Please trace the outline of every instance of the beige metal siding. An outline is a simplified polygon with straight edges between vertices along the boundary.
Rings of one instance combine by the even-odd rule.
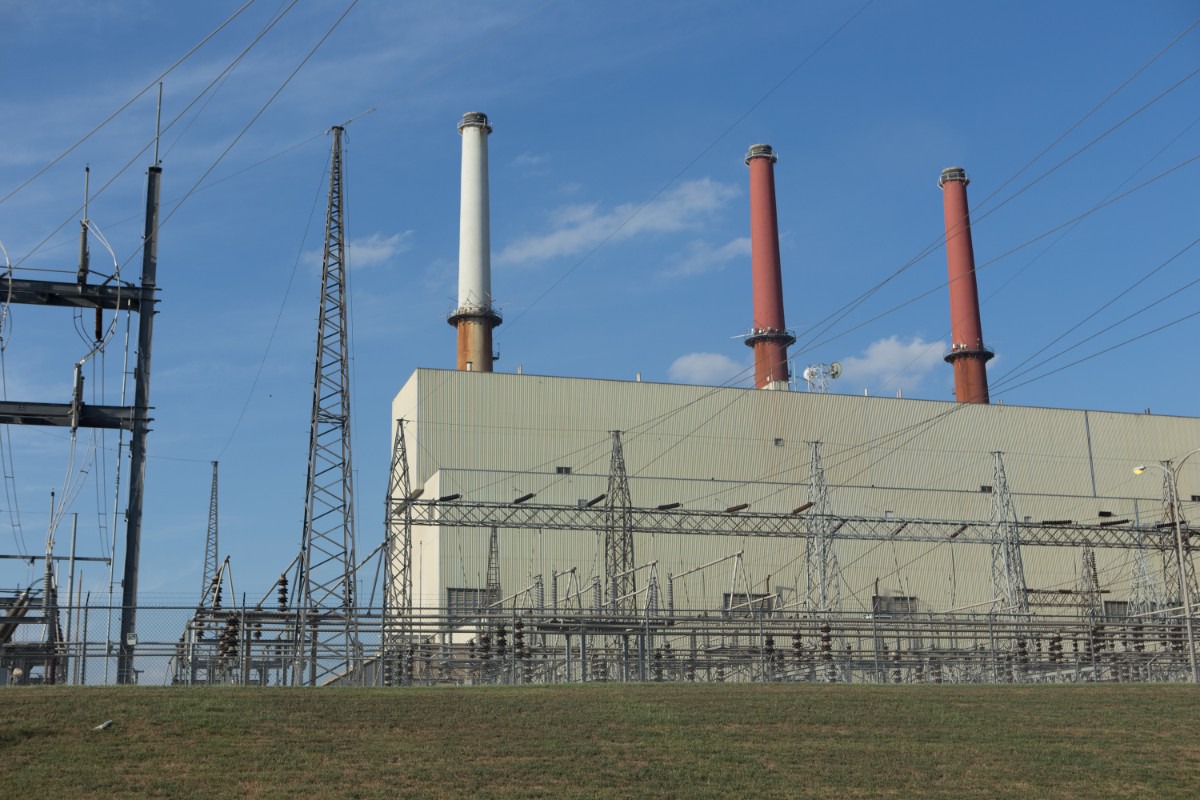
[[[1162,479],[1155,471],[1135,479],[1133,465],[1176,457],[1200,445],[1200,419],[1114,413],[518,375],[419,370],[396,397],[392,414],[415,421],[406,432],[415,485],[427,485],[426,495],[460,493],[468,500],[504,502],[534,491],[539,503],[574,504],[606,490],[611,450],[610,430],[621,429],[633,503],[642,507],[680,501],[686,508],[717,509],[748,502],[755,511],[789,511],[807,500],[811,441],[819,441],[834,514],[958,520],[988,520],[993,496],[982,488],[994,484],[994,451],[1001,451],[1019,519],[1098,522],[1101,513],[1147,522],[1161,518]],[[962,544],[843,542],[838,544],[846,608],[868,608],[878,579],[880,592],[919,597],[923,605],[943,610],[991,600],[989,548]],[[634,543],[638,563],[655,561],[664,593],[668,576],[741,550],[750,591],[779,590],[790,605],[803,599],[804,541],[690,535],[639,535]],[[541,574],[549,604],[552,572],[574,569],[585,583],[603,570],[595,534],[501,530],[502,582],[506,595],[530,585]],[[442,604],[446,587],[484,586],[488,531],[443,529],[423,534],[421,602]],[[1025,571],[1029,588],[1078,588],[1081,553],[1069,548],[1024,547]],[[731,566],[726,564],[689,578],[675,590],[710,606],[729,590]],[[1102,584],[1114,597],[1127,595],[1132,550],[1097,554]],[[1181,472],[1183,501],[1200,492],[1200,457]]]

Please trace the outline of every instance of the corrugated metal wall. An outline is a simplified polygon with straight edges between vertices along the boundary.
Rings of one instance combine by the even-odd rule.
[[[613,429],[622,430],[633,503],[642,507],[677,501],[692,509],[718,509],[749,502],[755,511],[789,511],[807,499],[812,441],[819,441],[834,514],[985,521],[990,515],[995,451],[1001,451],[1019,517],[1097,522],[1103,513],[1147,522],[1161,518],[1162,479],[1156,471],[1135,478],[1133,466],[1179,456],[1200,445],[1200,419],[836,395],[419,369],[395,398],[393,415],[413,421],[406,432],[415,486],[427,485],[427,495],[461,492],[466,500],[505,502],[534,491],[539,503],[574,504],[606,491]],[[923,608],[948,609],[991,600],[989,548],[963,544],[840,542],[837,553],[843,571],[845,607],[869,609],[878,578],[879,592],[919,597]],[[804,594],[804,542],[711,536],[638,536],[635,543],[638,564],[654,560],[665,591],[666,576],[742,550],[751,592],[776,591]],[[585,584],[602,571],[602,555],[593,534],[502,530],[503,589],[508,595],[542,577],[549,604],[552,572],[574,568]],[[441,605],[447,587],[483,587],[486,574],[488,531],[445,529],[415,535],[414,558],[420,553],[418,603]],[[1078,588],[1081,553],[1069,548],[1024,547],[1025,569],[1029,588]],[[730,589],[732,565],[727,563],[690,577],[676,586],[676,605],[714,607]],[[1102,583],[1114,599],[1127,594],[1132,550],[1096,553]],[[1182,499],[1189,502],[1200,474],[1190,463],[1180,478]]]

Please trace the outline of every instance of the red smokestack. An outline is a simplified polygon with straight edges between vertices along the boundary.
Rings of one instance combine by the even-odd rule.
[[[755,388],[786,389],[789,377],[787,347],[796,340],[785,328],[773,166],[777,159],[770,145],[756,144],[750,147],[745,159],[750,171],[750,199],[753,301],[753,329],[744,342],[755,350]]]
[[[985,363],[995,355],[983,343],[966,188],[969,181],[962,167],[949,167],[942,171],[938,186],[943,189],[951,321],[951,349],[944,359],[954,367],[956,401],[961,402],[990,403]]]

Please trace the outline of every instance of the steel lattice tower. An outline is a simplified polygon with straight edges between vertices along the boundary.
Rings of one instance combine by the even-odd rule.
[[[294,681],[314,685],[350,668],[357,643],[355,619],[354,573],[355,553],[349,383],[348,326],[345,287],[342,127],[334,127],[317,343],[302,551],[302,572],[297,641],[300,645]]]
[[[384,605],[383,613],[384,677],[386,686],[405,681],[408,672],[403,669],[403,659],[412,638],[412,518],[410,503],[413,499],[404,430],[406,421],[398,418],[396,424],[389,484],[386,501],[386,529]]]
[[[212,599],[210,595],[213,591],[218,571],[218,461],[212,461],[212,476],[205,548],[205,552],[200,600],[200,606],[203,607],[206,603],[211,604]]]
[[[634,552],[632,530],[632,504],[621,439],[621,431],[615,429],[612,433],[612,452],[606,502],[605,527],[605,574],[609,591],[607,606],[612,613],[632,613],[636,606],[636,583],[634,569]]]
[[[836,611],[840,609],[841,595],[841,576],[834,545],[828,489],[820,454],[820,441],[809,442],[811,449],[810,471],[808,533],[806,545],[806,586],[809,609],[821,611]]]
[[[1128,611],[1129,616],[1137,616],[1144,615],[1166,606],[1159,587],[1152,578],[1144,533],[1139,530],[1135,536],[1139,545],[1133,550]]]
[[[1164,473],[1162,523],[1159,548],[1162,555],[1163,595],[1164,605],[1176,606],[1182,604],[1179,573],[1180,568],[1179,555],[1176,549],[1174,537],[1176,521],[1176,510],[1182,511],[1182,505],[1175,496],[1176,487],[1171,478],[1173,467],[1171,460],[1161,462]],[[1183,544],[1184,558],[1183,562],[1184,576],[1184,585],[1193,602],[1197,596],[1197,583],[1194,564],[1190,556],[1190,544],[1186,538]],[[1179,525],[1186,529],[1187,522],[1180,513]]]
[[[1084,546],[1081,557],[1081,572],[1080,593],[1083,599],[1083,616],[1094,626],[1101,618],[1103,614],[1102,590],[1099,578],[1094,549],[1090,546]]]
[[[991,568],[994,597],[999,598],[1009,614],[1025,613],[1029,610],[1028,593],[1021,556],[1020,537],[1016,511],[1009,488],[1000,451],[994,451],[994,462],[993,499],[991,513],[992,541],[992,563]]]
[[[498,536],[498,528],[493,526],[490,531],[489,546],[487,564],[487,573],[485,593],[482,610],[489,613],[494,613],[500,610],[499,604],[503,598],[500,576],[500,560]]]

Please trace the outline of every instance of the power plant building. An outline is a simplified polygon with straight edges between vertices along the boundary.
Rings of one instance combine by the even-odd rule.
[[[580,507],[607,491],[612,430],[621,430],[632,506],[651,509],[678,503],[678,532],[634,533],[635,564],[654,564],[663,596],[668,577],[740,552],[744,576],[726,564],[672,583],[675,606],[718,612],[743,593],[778,610],[819,610],[806,550],[812,540],[811,509],[792,514],[810,500],[815,450],[825,477],[830,517],[853,520],[831,534],[840,580],[840,610],[868,612],[881,606],[940,612],[968,608],[1001,610],[992,571],[997,461],[1001,462],[1021,538],[1022,565],[1030,604],[1036,611],[1041,590],[1064,596],[1078,592],[1084,579],[1083,550],[1091,542],[1105,607],[1114,614],[1145,588],[1176,598],[1179,593],[1162,584],[1162,557],[1174,559],[1174,529],[1159,524],[1169,519],[1160,474],[1133,475],[1133,468],[1178,454],[1180,443],[1200,441],[1200,421],[1195,418],[827,394],[422,369],[415,372],[394,400],[393,417],[406,420],[411,476],[426,498],[458,496],[442,505],[481,503],[502,506],[533,492],[530,504]],[[461,605],[488,587],[489,526],[416,525],[413,532],[414,604],[428,608]],[[575,571],[577,589],[603,577],[604,552],[595,532],[499,526],[499,578],[506,596],[542,582],[547,606],[564,600],[548,596],[553,574]],[[782,515],[792,520],[779,531],[775,520],[734,535],[687,532],[689,512],[702,513],[697,528],[720,516]],[[1135,587],[1137,542],[1149,549],[1149,587]],[[1184,499],[1200,486],[1186,467],[1179,480]]]
[[[417,369],[393,400],[393,479],[388,518],[404,543],[391,545],[406,641],[424,641],[421,653],[398,657],[396,673],[454,680],[518,680],[517,663],[528,681],[653,674],[712,679],[890,680],[1159,679],[1198,678],[1192,625],[1179,620],[1189,615],[1197,590],[1183,501],[1200,501],[1197,465],[1169,462],[1200,443],[1200,419],[990,404],[985,363],[994,355],[983,343],[964,170],[953,166],[941,172],[952,333],[946,360],[954,368],[956,402],[790,391],[789,346],[796,341],[784,320],[772,146],[757,143],[748,150],[753,322],[745,341],[755,353],[754,389],[493,373],[490,333],[500,318],[491,305],[487,183],[487,116],[474,111],[463,118],[462,226],[456,370]],[[782,636],[792,640],[786,664]]]

